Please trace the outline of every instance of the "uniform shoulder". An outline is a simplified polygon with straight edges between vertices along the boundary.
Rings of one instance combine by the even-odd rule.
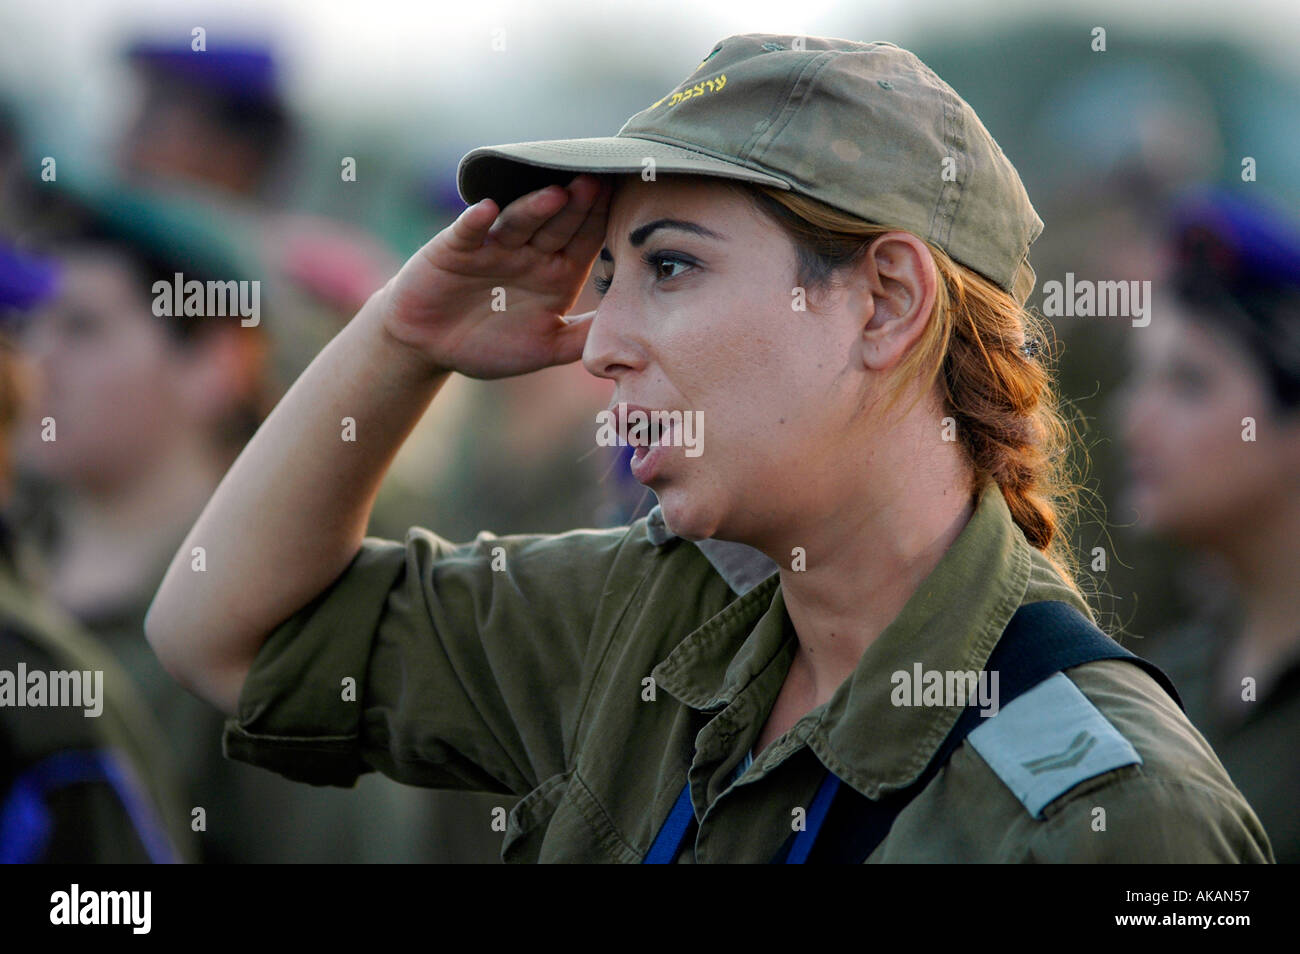
[[[1022,849],[1033,860],[1188,861],[1272,861],[1271,850],[1257,817],[1231,781],[1214,752],[1160,685],[1139,666],[1118,659],[1083,664],[1053,676],[1012,702],[987,723],[967,739],[986,767],[1018,801],[1022,821],[1032,817]]]

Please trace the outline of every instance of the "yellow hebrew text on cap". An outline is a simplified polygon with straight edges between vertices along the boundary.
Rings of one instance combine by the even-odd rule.
[[[669,96],[665,96],[647,108],[653,109],[667,101],[670,107],[690,98],[703,95],[707,93],[720,93],[726,85],[727,79],[724,73],[715,78],[706,80],[680,91],[674,92]]]

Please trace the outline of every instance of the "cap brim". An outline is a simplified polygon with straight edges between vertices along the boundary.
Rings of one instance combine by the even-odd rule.
[[[608,174],[641,173],[647,168],[646,159],[653,159],[655,174],[683,174],[715,176],[785,189],[793,188],[788,181],[766,172],[671,144],[632,137],[616,136],[506,144],[476,148],[462,158],[457,169],[457,185],[461,198],[469,205],[490,197],[502,210],[517,198],[552,184],[566,185],[578,173]]]

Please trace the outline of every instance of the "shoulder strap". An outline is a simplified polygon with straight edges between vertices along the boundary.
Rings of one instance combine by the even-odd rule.
[[[1025,604],[1014,614],[984,668],[999,673],[999,707],[1003,707],[1054,674],[1084,663],[1108,659],[1121,659],[1140,666],[1159,683],[1182,709],[1182,703],[1171,680],[1156,665],[1126,650],[1071,605],[1056,600]],[[929,784],[968,735],[986,721],[975,704],[967,707],[924,771],[912,785],[873,802],[847,784],[841,786],[807,862],[812,863],[862,863],[887,835],[897,815]],[[784,863],[792,841],[791,837],[772,861]]]

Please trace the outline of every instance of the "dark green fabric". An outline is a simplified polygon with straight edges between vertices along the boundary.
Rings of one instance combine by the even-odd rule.
[[[72,751],[114,750],[143,787],[179,861],[192,861],[198,858],[198,846],[189,826],[188,811],[160,728],[140,700],[139,689],[109,653],[57,609],[29,591],[7,554],[0,556],[0,669],[15,673],[20,662],[29,671],[75,670],[103,672],[103,707],[100,716],[87,717],[79,707],[0,708],[0,749],[5,750],[0,775],[0,800],[6,797],[15,778],[52,755]],[[109,862],[137,862],[150,860],[139,836],[114,791],[105,783],[77,784],[56,792],[47,805],[54,822],[46,861]]]
[[[415,527],[403,543],[371,539],[333,586],[274,630],[259,653],[225,733],[227,755],[315,784],[348,785],[374,769],[411,784],[524,796],[509,816],[501,855],[508,861],[641,862],[689,773],[700,830],[683,862],[766,862],[786,839],[795,808],[806,808],[827,767],[869,798],[906,785],[920,773],[960,713],[960,707],[893,706],[890,674],[903,669],[980,670],[1013,612],[1023,603],[1060,599],[1089,610],[1016,528],[999,490],[989,483],[967,528],[834,695],[764,750],[741,780],[733,777],[777,697],[795,650],[778,575],[737,597],[695,544],[676,538],[653,543],[642,519],[628,528],[539,536],[480,536],[460,546]],[[1144,759],[1080,783],[1033,818],[973,749],[965,744],[903,814],[868,861],[1271,861],[1264,830],[1207,745],[1155,681],[1130,663],[1103,660],[1066,673]],[[1107,831],[1093,830],[1094,807],[1106,808]],[[349,677],[360,687],[356,701],[346,701],[341,688]]]
[[[1294,807],[1300,784],[1300,658],[1294,657],[1275,680],[1252,700],[1239,698],[1230,707],[1214,703],[1213,694],[1223,675],[1223,656],[1240,624],[1240,611],[1211,614],[1211,618],[1196,621],[1163,638],[1149,656],[1166,670],[1180,688],[1188,716],[1220,758],[1230,776],[1258,813],[1280,863],[1300,863],[1300,815]]]

